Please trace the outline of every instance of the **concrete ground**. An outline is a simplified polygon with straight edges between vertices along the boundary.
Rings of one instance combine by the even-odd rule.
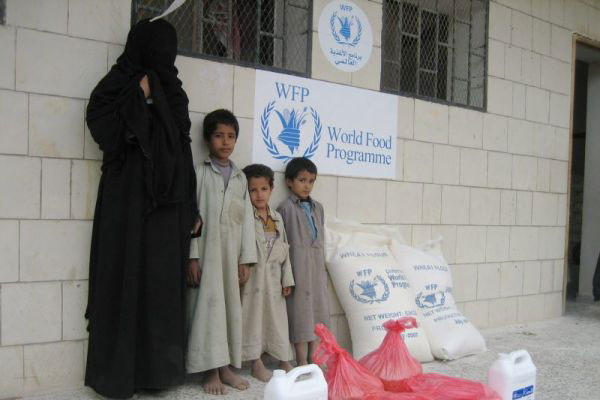
[[[600,303],[568,303],[566,313],[563,317],[552,320],[482,331],[489,349],[486,353],[450,362],[437,362],[425,364],[423,369],[427,372],[435,372],[485,382],[488,368],[496,358],[498,352],[508,352],[524,348],[529,351],[538,369],[536,400],[589,400],[600,399]],[[175,389],[159,393],[141,393],[136,395],[135,399],[221,399],[225,400],[242,399],[262,399],[264,385],[248,376],[252,387],[244,393],[230,390],[226,396],[217,396],[205,395],[200,388],[198,378],[192,376],[186,385]],[[27,398],[33,400],[102,399],[86,388]]]

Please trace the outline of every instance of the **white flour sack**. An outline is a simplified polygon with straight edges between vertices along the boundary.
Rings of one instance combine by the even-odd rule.
[[[390,238],[372,233],[361,233],[356,225],[352,226],[338,223],[328,223],[326,227],[326,264],[336,292],[349,324],[354,358],[358,359],[377,348],[381,343],[386,334],[383,323],[389,320],[409,316],[417,317],[413,293],[404,273],[391,253]],[[424,331],[420,328],[405,331],[404,340],[411,354],[421,362],[434,360]],[[369,227],[365,230],[373,232],[373,227]]]
[[[427,335],[432,353],[436,358],[450,360],[486,351],[485,341],[479,332],[457,308],[454,299],[451,273],[449,267],[440,252],[440,240],[428,242],[419,248],[414,248],[393,240],[391,247],[393,253],[405,272],[415,294],[414,300],[419,312],[418,320],[425,331]]]

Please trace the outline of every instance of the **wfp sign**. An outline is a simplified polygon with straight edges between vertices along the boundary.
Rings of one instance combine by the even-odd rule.
[[[266,164],[277,171],[283,171],[287,162],[295,157],[307,157],[316,164],[322,174],[345,176],[395,179],[396,166],[397,96],[287,75],[258,70],[256,74],[253,149],[253,162]]]
[[[319,18],[318,33],[321,48],[329,62],[337,68],[347,72],[357,71],[365,65],[370,57],[373,45],[373,38],[371,26],[367,17],[361,9],[353,3],[348,1],[332,1],[324,7]]]

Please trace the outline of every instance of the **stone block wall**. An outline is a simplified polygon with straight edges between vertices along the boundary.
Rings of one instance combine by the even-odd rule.
[[[451,265],[458,305],[478,328],[484,328],[555,317],[562,313],[566,223],[573,32],[600,40],[600,0],[497,0],[489,3],[488,111],[482,112],[404,97],[399,98],[397,180],[319,176],[314,193],[328,214],[375,224],[400,225],[407,242],[415,244],[443,235],[445,255]],[[91,225],[102,156],[85,126],[84,111],[90,91],[122,51],[130,21],[131,3],[125,0],[7,0],[5,25],[0,25],[0,277],[0,399],[82,385],[86,349],[85,310]],[[243,166],[251,161],[255,69],[201,59],[178,57],[177,63],[190,103],[196,161],[207,155],[199,134],[204,114],[216,108],[231,108],[240,119],[241,135],[233,159]],[[376,90],[380,89],[382,1],[354,0],[370,18],[374,33],[374,48],[369,63],[357,73],[344,73],[333,68],[322,54],[317,37],[317,20],[326,0],[314,0],[311,78]],[[331,288],[332,326],[341,343],[348,345],[350,339],[346,320]],[[286,196],[282,174],[277,173],[273,206]]]

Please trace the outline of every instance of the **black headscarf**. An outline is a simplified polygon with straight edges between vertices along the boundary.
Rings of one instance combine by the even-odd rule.
[[[166,21],[161,19],[151,22],[145,19],[131,27],[124,51],[110,71],[98,84],[91,94],[87,112],[87,122],[93,136],[105,153],[104,164],[117,160],[122,160],[124,142],[139,145],[148,162],[146,176],[147,187],[152,199],[153,206],[181,201],[183,190],[177,177],[181,171],[182,143],[189,143],[190,122],[188,112],[188,99],[177,76],[178,72],[174,64],[177,53],[177,36],[174,27]],[[154,110],[156,115],[151,126],[145,98],[139,82],[144,75],[148,76]],[[106,119],[113,119],[116,112],[124,126],[115,127],[107,124]]]

